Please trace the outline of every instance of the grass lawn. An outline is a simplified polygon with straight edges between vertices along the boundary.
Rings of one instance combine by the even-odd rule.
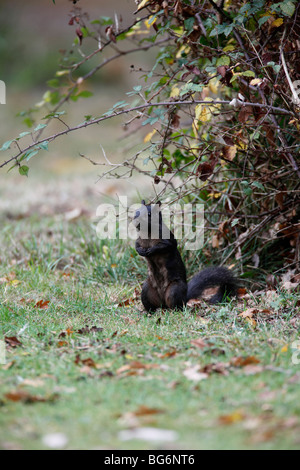
[[[197,310],[159,311],[153,316],[145,316],[139,298],[140,286],[146,275],[145,263],[136,253],[132,244],[98,240],[90,220],[84,216],[67,222],[63,216],[29,216],[1,219],[0,312],[0,338],[6,342],[6,363],[0,366],[0,449],[81,448],[86,449],[297,449],[300,444],[299,362],[292,343],[297,340],[299,331],[299,297],[285,292],[268,292],[215,307],[203,303]],[[249,308],[255,309],[241,316]]]

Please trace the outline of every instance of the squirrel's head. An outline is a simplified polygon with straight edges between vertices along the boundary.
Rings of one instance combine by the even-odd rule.
[[[162,217],[160,208],[162,203],[159,201],[155,204],[146,204],[143,199],[141,202],[141,207],[136,211],[134,216],[133,223],[138,231],[141,238],[151,238],[151,233],[158,232],[159,228],[162,223]]]

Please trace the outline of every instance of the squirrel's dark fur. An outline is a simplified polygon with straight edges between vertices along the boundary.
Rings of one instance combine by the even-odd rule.
[[[141,300],[146,310],[152,312],[159,308],[178,308],[182,309],[188,300],[199,298],[205,289],[218,286],[218,292],[209,299],[210,303],[221,302],[225,296],[235,295],[237,291],[238,281],[228,269],[220,266],[207,268],[197,274],[187,283],[185,267],[177,247],[177,241],[172,233],[163,222],[159,204],[153,205],[147,205],[142,200],[142,207],[135,213],[134,222],[138,232],[138,237],[136,241],[136,249],[139,255],[146,258],[148,265],[148,277],[142,288]]]

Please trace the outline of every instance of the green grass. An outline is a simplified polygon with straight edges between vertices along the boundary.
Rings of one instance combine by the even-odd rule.
[[[139,290],[146,273],[145,261],[138,257],[132,244],[98,240],[88,221],[83,219],[67,224],[50,217],[43,220],[31,217],[15,221],[2,220],[0,280],[0,337],[17,337],[22,344],[16,347],[7,344],[6,365],[0,365],[0,448],[46,449],[45,435],[62,432],[67,438],[66,448],[143,449],[299,449],[299,388],[300,374],[299,365],[292,363],[292,343],[299,337],[299,299],[294,295],[279,291],[273,296],[251,296],[246,300],[234,300],[226,305],[211,307],[204,303],[197,311],[159,311],[153,316],[146,316],[139,300],[134,298],[135,289]],[[121,431],[142,427],[175,431],[178,437],[171,441],[122,440]],[[250,307],[257,307],[256,322],[246,320],[238,315]],[[192,380],[187,374],[208,373],[199,380]],[[192,341],[203,339],[203,347],[199,347]],[[128,299],[128,306],[120,304]]]

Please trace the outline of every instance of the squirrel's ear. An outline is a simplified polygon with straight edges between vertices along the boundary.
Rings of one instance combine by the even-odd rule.
[[[141,203],[142,205],[146,205],[145,202],[145,200],[142,200]]]

